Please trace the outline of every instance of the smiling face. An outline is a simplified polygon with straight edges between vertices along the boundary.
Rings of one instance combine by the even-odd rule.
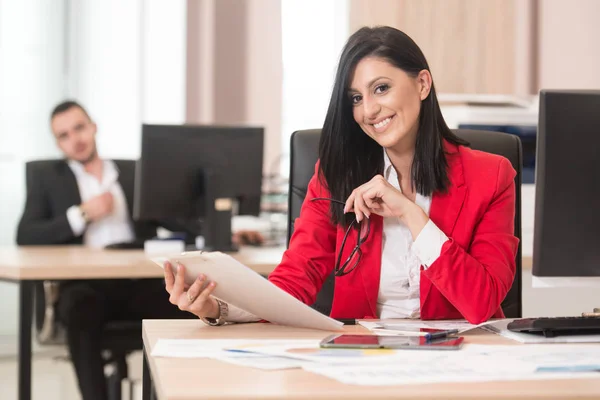
[[[414,147],[418,130],[421,102],[428,96],[431,85],[431,76],[428,70],[422,70],[415,78],[381,58],[368,57],[361,60],[357,65],[351,80],[349,95],[353,108],[353,117],[364,132],[384,148],[403,150]]]

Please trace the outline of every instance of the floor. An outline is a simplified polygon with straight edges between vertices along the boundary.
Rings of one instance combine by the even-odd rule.
[[[32,368],[32,399],[57,400],[80,400],[74,371],[69,361],[64,347],[34,346],[34,358]],[[0,337],[0,399],[17,399],[17,386],[16,337],[12,336]],[[128,360],[134,393],[133,400],[141,399],[141,384],[142,356],[141,352],[136,352],[130,356]],[[123,400],[129,400],[129,383],[123,383]]]

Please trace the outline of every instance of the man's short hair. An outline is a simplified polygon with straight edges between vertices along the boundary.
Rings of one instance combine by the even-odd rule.
[[[68,110],[75,107],[80,108],[87,117],[87,118],[91,120],[90,116],[89,115],[83,106],[77,102],[73,100],[68,100],[60,103],[56,106],[54,108],[51,113],[50,120],[51,121],[53,120],[55,116]]]

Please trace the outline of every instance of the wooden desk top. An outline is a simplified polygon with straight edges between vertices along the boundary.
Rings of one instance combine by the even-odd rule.
[[[159,400],[220,399],[302,399],[319,400],[341,399],[345,400],[362,399],[404,399],[408,398],[431,399],[567,399],[600,399],[600,380],[596,379],[495,382],[461,383],[370,387],[345,385],[334,380],[298,369],[277,371],[267,371],[234,365],[211,359],[181,359],[155,358],[148,356],[149,365]],[[143,339],[148,355],[159,338],[215,339],[240,338],[291,338],[318,339],[326,337],[328,332],[263,324],[241,324],[218,327],[208,327],[198,320],[144,320],[143,325]],[[490,344],[522,345],[493,334],[478,330],[464,336],[469,343]],[[348,332],[367,332],[364,328],[357,326],[346,326]]]
[[[164,276],[162,269],[148,259],[142,250],[114,250],[92,249],[81,246],[30,246],[26,247],[0,247],[0,279],[22,280],[65,279],[133,278],[155,278]],[[234,258],[261,274],[268,274],[280,263],[284,247],[271,248],[267,247],[242,247],[239,252],[232,254]]]

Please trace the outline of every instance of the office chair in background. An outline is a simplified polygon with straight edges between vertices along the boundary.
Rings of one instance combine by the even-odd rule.
[[[515,235],[519,240],[519,244],[516,259],[516,271],[513,284],[502,304],[502,308],[507,318],[520,318],[522,314],[522,262],[521,239],[521,189],[522,155],[521,141],[517,136],[504,133],[486,131],[466,130],[454,130],[455,134],[470,143],[472,149],[478,150],[503,156],[509,160],[517,173],[515,177],[516,192],[515,215]],[[314,173],[314,167],[318,157],[318,149],[321,129],[295,131],[292,135],[291,140],[288,212],[288,244],[293,232],[293,221],[299,216],[301,207],[306,195],[308,184]],[[318,311],[326,315],[330,314],[333,298],[335,279],[333,272],[325,281],[313,307]]]
[[[141,333],[142,329],[142,321],[114,321],[106,324],[104,329],[102,346],[105,353],[104,359],[105,365],[112,367],[112,372],[106,377],[107,381],[108,395],[110,400],[122,400],[122,390],[121,385],[123,380],[129,380],[127,356],[134,351],[142,350],[143,346]],[[43,345],[66,344],[66,334],[64,326],[56,318],[55,306],[60,292],[60,281],[45,281],[34,283],[34,314],[37,341]],[[130,399],[133,394],[133,382],[129,382],[130,392]]]

